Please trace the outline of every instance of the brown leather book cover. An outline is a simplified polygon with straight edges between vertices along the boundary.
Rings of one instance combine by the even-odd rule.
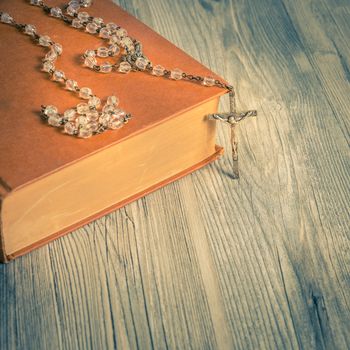
[[[54,41],[63,45],[63,54],[59,59],[56,66],[63,70],[67,76],[78,81],[79,86],[89,86],[98,97],[105,98],[110,95],[118,95],[121,107],[135,117],[121,129],[115,131],[111,130],[88,139],[81,139],[62,134],[58,129],[49,126],[39,119],[40,105],[54,105],[63,111],[76,105],[80,101],[76,96],[49,80],[46,74],[40,70],[42,59],[46,52],[45,48],[34,44],[29,37],[19,32],[13,27],[0,23],[0,50],[1,54],[0,79],[2,90],[0,98],[0,201],[10,193],[80,160],[138,134],[225,93],[223,89],[215,87],[206,87],[186,81],[175,81],[164,78],[158,78],[143,72],[101,74],[84,67],[81,56],[88,49],[94,49],[103,44],[99,38],[73,28],[61,21],[47,15],[38,7],[29,5],[29,1],[21,0],[0,0],[0,11],[10,13],[17,22],[34,24],[39,34],[48,34]],[[108,0],[95,1],[92,7],[87,9],[90,15],[102,17],[106,23],[113,22],[127,29],[130,35],[142,42],[146,56],[155,64],[160,64],[169,69],[179,68],[189,74],[205,76],[212,76],[217,79],[222,79],[144,24]],[[179,175],[163,183],[154,185],[154,189],[176,179]],[[187,174],[205,163],[194,165],[193,169],[187,169]],[[57,1],[51,1],[49,6],[62,5]],[[85,223],[91,221],[92,217],[86,219]]]

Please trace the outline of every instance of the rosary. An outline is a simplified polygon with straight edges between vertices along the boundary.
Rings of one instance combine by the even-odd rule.
[[[109,45],[99,47],[95,50],[88,50],[83,54],[84,65],[94,71],[106,74],[115,71],[125,74],[132,72],[145,72],[160,77],[176,80],[185,80],[200,84],[206,87],[216,86],[228,90],[230,105],[230,113],[218,113],[207,115],[208,119],[220,120],[230,125],[231,133],[231,140],[234,177],[238,178],[238,171],[237,162],[238,158],[235,128],[238,122],[248,117],[258,115],[255,110],[240,113],[236,113],[235,93],[233,87],[211,77],[204,77],[185,73],[178,68],[169,70],[160,65],[153,65],[144,54],[141,43],[128,35],[127,30],[114,23],[104,23],[103,18],[93,17],[80,9],[91,6],[93,0],[73,0],[63,7],[49,7],[41,0],[30,0],[30,4],[41,8],[44,12],[53,17],[61,20],[72,27],[97,36],[106,41]],[[13,26],[25,34],[30,36],[35,43],[49,49],[42,61],[42,70],[48,74],[52,80],[60,84],[68,90],[75,93],[86,102],[79,103],[76,107],[66,110],[62,115],[54,105],[41,106],[41,118],[51,126],[63,129],[64,133],[81,138],[88,138],[94,135],[110,130],[115,130],[121,128],[132,118],[131,114],[119,108],[119,100],[117,96],[109,96],[103,106],[100,98],[92,93],[92,89],[88,87],[79,87],[77,81],[66,77],[65,73],[55,67],[55,63],[63,51],[62,45],[52,41],[49,36],[38,34],[34,25],[17,23],[10,14],[0,11],[0,21]],[[105,62],[98,64],[97,58],[117,58],[116,63]]]

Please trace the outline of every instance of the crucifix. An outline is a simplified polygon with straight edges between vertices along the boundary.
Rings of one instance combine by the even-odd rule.
[[[236,132],[236,127],[239,122],[246,118],[251,117],[257,117],[257,110],[251,110],[243,112],[236,112],[236,106],[235,93],[232,86],[228,86],[229,92],[230,112],[226,113],[217,113],[208,115],[209,120],[219,120],[226,123],[230,125],[231,135],[230,137],[231,141],[232,154],[233,168],[233,179],[239,179],[238,158],[238,144]]]

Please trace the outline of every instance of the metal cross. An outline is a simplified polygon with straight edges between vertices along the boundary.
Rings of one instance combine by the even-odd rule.
[[[209,114],[208,117],[209,120],[218,120],[226,123],[230,125],[231,133],[232,161],[233,159],[233,179],[239,179],[238,160],[238,144],[235,127],[238,123],[246,118],[251,117],[257,117],[257,110],[251,110],[243,112],[236,112],[236,106],[235,95],[233,90],[229,91],[230,105],[230,112],[226,113],[221,113]]]

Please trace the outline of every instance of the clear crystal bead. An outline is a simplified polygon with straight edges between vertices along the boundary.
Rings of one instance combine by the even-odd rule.
[[[76,117],[76,110],[74,109],[69,109],[64,112],[64,118],[69,121],[74,121]]]
[[[83,27],[83,26],[80,20],[76,18],[75,17],[72,21],[72,27],[79,29]]]
[[[95,51],[93,50],[86,50],[85,52],[85,56],[88,57],[95,57],[96,55]]]
[[[79,20],[84,23],[88,21],[90,16],[89,15],[87,12],[79,12],[77,17],[78,17]]]
[[[56,106],[50,105],[49,105],[45,107],[44,114],[49,117],[52,116],[56,116],[58,114],[58,110]]]
[[[4,12],[5,13],[2,13],[0,18],[1,22],[6,23],[12,23],[13,19],[9,14]]]
[[[84,63],[87,67],[92,68],[97,64],[97,60],[93,57],[89,57],[85,58],[85,59]]]
[[[123,47],[128,49],[129,50],[133,50],[134,48],[133,42],[131,38],[129,37],[124,37],[124,38],[120,40],[120,45]]]
[[[104,104],[103,110],[102,108],[103,113],[110,114],[108,113],[113,113],[117,110],[116,109],[114,105],[106,104],[105,106]]]
[[[64,80],[65,76],[64,72],[59,70],[55,70],[53,74],[53,79],[56,81],[60,82]]]
[[[99,129],[99,123],[96,121],[90,121],[88,125],[94,133],[95,132]]]
[[[97,56],[102,57],[108,57],[109,53],[108,48],[104,47],[99,47],[97,50]]]
[[[79,92],[79,96],[84,99],[89,99],[92,94],[92,90],[90,88],[86,87],[82,87]]]
[[[26,26],[25,24],[24,32],[25,34],[30,35],[34,35],[36,32],[36,27],[34,25],[28,24]]]
[[[176,80],[181,80],[182,78],[182,76],[183,72],[179,69],[177,68],[173,70],[170,73],[170,78]]]
[[[81,103],[79,104],[78,104],[76,108],[77,108],[78,115],[79,114],[85,114],[89,112],[90,110],[90,109],[87,103]]]
[[[86,26],[86,31],[91,34],[96,34],[98,29],[98,26],[94,23],[88,23]]]
[[[42,4],[42,0],[30,0],[30,4],[33,5],[37,6]]]
[[[68,79],[65,84],[66,88],[67,89],[71,91],[76,91],[77,87],[78,89],[78,84],[75,80],[69,79]]]
[[[88,124],[89,120],[89,118],[88,117],[84,115],[81,115],[77,117],[75,121],[77,127],[79,126],[83,126]]]
[[[111,129],[116,129],[121,128],[124,124],[124,122],[125,112],[121,110],[117,110],[116,112],[111,114],[110,117],[108,124],[108,127]]]
[[[89,110],[91,111],[85,115],[88,117],[90,121],[97,121],[99,119],[99,115],[100,115],[98,111],[94,109],[93,110]]]
[[[88,102],[89,106],[96,108],[98,108],[101,104],[101,99],[96,96],[92,96],[89,100]]]
[[[92,129],[89,125],[85,125],[85,126],[79,128],[78,136],[82,138],[87,138],[91,137],[93,133]]]
[[[116,35],[120,38],[126,37],[128,34],[126,30],[127,29],[121,28],[120,28],[116,30]]]
[[[55,66],[54,66],[53,62],[49,61],[46,61],[43,63],[42,70],[46,72],[50,72],[55,70]]]
[[[51,50],[46,54],[44,59],[48,61],[55,61],[57,58],[57,53],[56,55],[55,51]]]
[[[64,132],[70,135],[74,135],[76,133],[77,129],[75,125],[75,123],[71,122],[67,122],[66,124],[65,122],[64,128]]]
[[[101,64],[100,68],[100,72],[105,73],[110,73],[112,70],[112,65],[108,62],[104,62],[106,63]]]
[[[111,52],[113,56],[114,54],[114,56],[119,54],[120,50],[119,46],[115,45],[110,45],[108,49],[110,53]]]
[[[160,65],[157,65],[153,67],[152,74],[156,76],[163,76],[164,74],[165,69],[164,67]]]
[[[90,7],[92,4],[92,0],[81,0],[81,3],[83,7]]]
[[[48,121],[48,123],[49,125],[57,127],[61,125],[62,120],[62,116],[61,118],[58,114],[54,115],[49,116]]]
[[[107,105],[116,106],[119,104],[119,98],[116,96],[109,96],[107,99]]]
[[[137,67],[141,70],[145,70],[149,62],[148,60],[142,57],[138,57],[140,58],[137,58],[135,63]]]
[[[51,45],[52,41],[51,43],[51,38],[49,36],[45,35],[39,37],[39,45],[44,46],[46,47]]]
[[[115,45],[120,45],[121,41],[122,40],[118,37],[114,35],[110,37],[109,43]]]
[[[77,3],[73,3],[75,4],[71,4],[67,7],[66,11],[69,16],[73,16],[77,13],[80,8],[80,5]]]
[[[54,8],[51,8],[50,12],[51,16],[59,18],[60,16],[61,18],[62,12],[61,8],[57,7],[52,7]]]
[[[110,37],[110,31],[105,27],[101,28],[101,29],[99,33],[99,35],[101,38],[105,38],[106,39]]]
[[[131,65],[127,62],[121,62],[118,68],[118,71],[122,73],[129,73],[131,69]]]
[[[100,28],[103,24],[103,19],[98,17],[94,17],[93,19],[93,23],[94,23]]]
[[[106,27],[111,33],[112,31],[112,33],[116,31],[118,27],[115,23],[109,22],[111,23],[107,23],[106,26]]]
[[[62,45],[58,43],[54,43],[52,46],[52,48],[55,52],[57,55],[61,55],[63,51],[63,49]]]
[[[104,113],[100,115],[99,119],[99,123],[103,126],[107,127],[108,126],[109,118],[110,120],[110,115],[108,113]]]
[[[202,85],[209,86],[214,86],[215,84],[215,79],[211,77],[204,77],[203,80]]]

